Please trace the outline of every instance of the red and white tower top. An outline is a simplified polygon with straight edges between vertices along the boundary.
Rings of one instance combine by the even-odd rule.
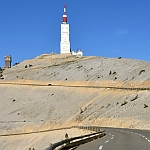
[[[66,4],[64,4],[64,12],[63,19],[63,23],[67,23],[67,19],[66,8]]]
[[[67,5],[64,5],[64,12],[61,25],[61,34],[60,49],[60,53],[62,54],[66,54],[70,53],[70,33],[69,24],[67,22],[66,6]]]

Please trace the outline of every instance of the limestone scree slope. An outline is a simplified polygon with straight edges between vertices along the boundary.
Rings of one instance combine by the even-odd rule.
[[[0,130],[1,134],[16,133],[27,132],[59,128],[77,125],[91,126],[91,125],[115,127],[130,128],[150,129],[150,92],[148,89],[142,90],[142,88],[150,88],[150,62],[120,58],[86,57],[79,58],[69,55],[52,55],[44,54],[31,60],[24,61],[19,64],[8,69],[5,69],[3,73],[3,80],[0,80]],[[132,89],[134,88],[138,88],[138,90]]]

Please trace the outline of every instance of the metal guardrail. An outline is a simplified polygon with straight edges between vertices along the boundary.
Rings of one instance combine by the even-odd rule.
[[[95,133],[92,133],[87,135],[75,137],[60,141],[60,142],[55,143],[45,150],[53,150],[58,147],[63,146],[58,150],[66,150],[70,148],[78,146],[84,143],[86,143],[98,138],[103,137],[105,135],[105,131],[103,130],[99,127],[95,127],[89,126],[90,127],[78,126],[73,126],[70,128],[75,128],[84,129],[92,131],[95,131]]]
[[[104,133],[97,133],[96,135],[90,136],[79,140],[71,143],[67,144],[59,149],[60,150],[67,150],[73,148],[75,148],[81,145],[82,144],[84,144],[97,139],[102,137],[106,134]]]

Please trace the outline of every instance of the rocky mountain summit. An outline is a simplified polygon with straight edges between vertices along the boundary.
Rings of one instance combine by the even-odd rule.
[[[64,136],[65,132],[69,132],[69,135],[75,136],[87,133],[87,131],[70,130],[72,131],[65,130],[46,132],[57,128],[62,128],[76,125],[91,126],[112,127],[127,128],[150,129],[150,75],[150,63],[144,61],[121,58],[107,58],[91,56],[85,57],[78,57],[70,55],[43,54],[42,55],[30,60],[26,60],[12,67],[1,70],[0,89],[0,145],[0,149],[21,149],[26,150],[33,146],[36,150],[45,148],[51,143],[61,140]]]
[[[0,109],[0,127],[1,133],[17,133],[31,131],[35,131],[77,125],[82,125],[86,126],[93,125],[115,127],[131,128],[150,129],[150,83],[150,63],[145,61],[120,58],[107,58],[91,56],[83,57],[78,57],[70,55],[48,54],[44,54],[42,55],[30,60],[26,60],[10,68],[3,71],[3,79],[0,80],[0,98],[1,102]]]
[[[4,74],[5,76],[5,80],[17,80],[21,79],[28,80],[54,81],[105,81],[117,81],[122,82],[135,81],[140,82],[149,81],[150,79],[149,73],[150,71],[150,63],[138,60],[127,59],[119,57],[120,58],[115,58],[91,57],[79,57],[79,58],[75,56],[62,54],[60,55],[53,54],[53,55],[44,54],[40,56],[39,56],[34,59],[31,60],[27,60],[15,66],[10,69],[5,70]]]

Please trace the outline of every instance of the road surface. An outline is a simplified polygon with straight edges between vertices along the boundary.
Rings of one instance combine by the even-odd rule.
[[[106,136],[104,136],[104,137],[88,143],[80,146],[75,150],[150,150],[150,131],[143,130],[131,129],[127,129],[109,128],[104,128],[104,129],[106,132]]]

